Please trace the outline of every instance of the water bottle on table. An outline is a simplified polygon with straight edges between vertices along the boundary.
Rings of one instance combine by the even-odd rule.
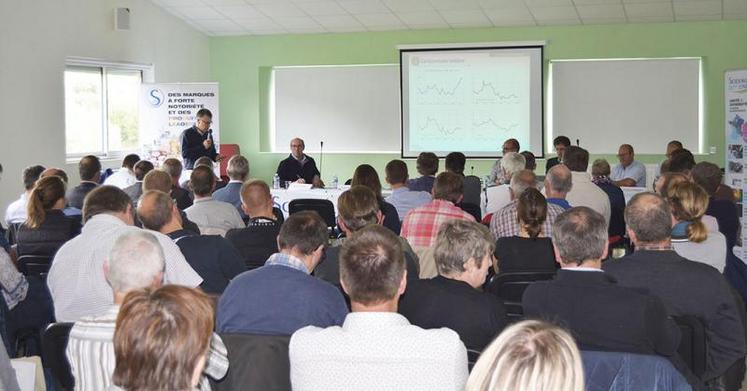
[[[273,189],[279,189],[280,187],[280,179],[278,174],[276,172],[273,177]]]

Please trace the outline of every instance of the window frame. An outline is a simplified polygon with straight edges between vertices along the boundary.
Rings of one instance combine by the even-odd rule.
[[[109,71],[139,71],[141,76],[141,84],[154,82],[154,65],[129,62],[113,62],[99,59],[80,57],[68,57],[65,62],[63,73],[63,96],[64,104],[67,105],[67,98],[64,89],[64,72],[71,70],[98,70],[101,78],[101,101],[102,105],[101,128],[101,143],[100,150],[77,153],[69,153],[67,150],[67,139],[68,129],[65,125],[65,152],[67,163],[78,161],[82,157],[88,155],[94,155],[105,160],[112,160],[121,159],[129,153],[136,152],[133,150],[121,150],[117,151],[109,149],[109,137],[108,86],[107,75]],[[67,109],[63,115],[67,115]],[[65,124],[67,124],[67,118],[65,118]]]

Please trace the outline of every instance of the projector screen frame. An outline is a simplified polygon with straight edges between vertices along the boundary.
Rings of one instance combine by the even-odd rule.
[[[499,42],[483,43],[445,44],[419,45],[398,45],[399,54],[400,76],[399,84],[400,88],[400,156],[404,159],[415,159],[419,156],[405,154],[404,123],[405,119],[404,100],[404,79],[403,54],[408,53],[421,52],[444,51],[485,50],[516,49],[539,49],[540,53],[540,124],[541,136],[540,154],[534,157],[538,159],[545,159],[545,79],[544,70],[545,64],[544,51],[545,41],[530,41],[526,42],[511,42],[503,43]],[[502,151],[497,150],[495,155],[476,155],[467,156],[468,159],[491,160],[502,158]],[[439,151],[435,154],[440,158],[446,157],[445,151]]]

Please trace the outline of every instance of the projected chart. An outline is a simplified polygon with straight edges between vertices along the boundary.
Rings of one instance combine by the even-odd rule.
[[[420,51],[403,54],[403,106],[405,151],[434,151],[438,152],[461,151],[468,155],[494,154],[506,138],[517,138],[524,149],[529,149],[533,141],[540,140],[536,150],[541,151],[541,83],[538,91],[532,80],[532,72],[539,69],[541,61],[533,60],[532,55],[522,51],[481,50],[433,51]],[[532,123],[533,105],[539,114],[538,124]],[[532,137],[533,129],[540,136]]]

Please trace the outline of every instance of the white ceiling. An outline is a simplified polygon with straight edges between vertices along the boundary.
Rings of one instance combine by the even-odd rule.
[[[210,36],[342,32],[482,27],[596,24],[662,22],[701,20],[747,19],[747,0],[151,0],[156,4]]]

